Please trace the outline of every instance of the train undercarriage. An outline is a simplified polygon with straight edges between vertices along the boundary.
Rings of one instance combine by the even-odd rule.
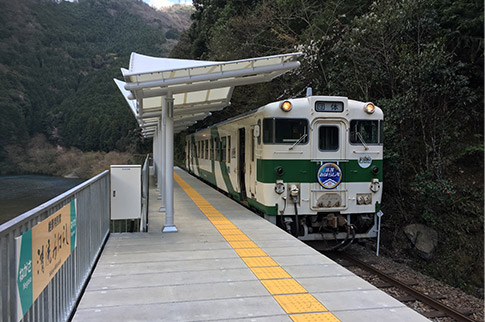
[[[374,213],[366,214],[351,214],[319,213],[316,215],[289,215],[271,216],[265,215],[265,218],[273,222],[284,230],[303,241],[322,241],[322,246],[323,250],[343,250],[356,240],[377,237],[378,228],[376,215]]]

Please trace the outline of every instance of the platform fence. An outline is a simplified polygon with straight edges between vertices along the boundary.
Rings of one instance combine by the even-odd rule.
[[[110,223],[110,180],[109,171],[107,170],[100,174],[45,203],[5,223],[0,226],[0,283],[1,287],[0,300],[0,320],[5,322],[16,321],[64,321],[68,320],[76,306],[77,301],[84,287],[108,236]],[[72,201],[76,199],[77,207],[77,246],[33,304],[23,317],[17,317],[17,276],[16,246],[15,239]]]

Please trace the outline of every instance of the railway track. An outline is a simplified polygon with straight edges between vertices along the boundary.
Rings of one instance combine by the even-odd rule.
[[[477,322],[465,314],[454,309],[444,304],[439,301],[439,296],[431,296],[423,293],[412,287],[411,283],[401,281],[391,276],[392,272],[390,273],[377,269],[371,265],[346,253],[338,253],[334,252],[330,253],[325,252],[324,254],[334,260],[338,260],[342,266],[356,266],[369,274],[375,275],[385,283],[375,286],[379,288],[383,288],[394,287],[406,293],[407,296],[394,297],[401,302],[419,301],[425,304],[433,310],[424,312],[419,312],[429,318],[439,318],[448,317],[458,321]],[[342,260],[349,264],[342,263]]]

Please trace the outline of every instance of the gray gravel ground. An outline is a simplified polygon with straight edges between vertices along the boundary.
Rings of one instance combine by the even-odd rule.
[[[359,245],[353,245],[346,251],[351,255],[361,259],[375,263],[375,267],[381,270],[395,272],[394,277],[404,281],[416,281],[418,284],[415,288],[428,294],[437,294],[446,297],[440,301],[462,312],[474,312],[470,317],[475,320],[480,322],[484,322],[484,300],[475,297],[465,293],[457,288],[447,285],[430,277],[415,271],[411,268],[404,264],[396,262],[383,256],[376,257],[374,252]],[[429,310],[426,305],[418,301],[405,303],[410,307],[421,313],[425,312]],[[394,288],[387,288],[382,290],[393,296],[405,295],[401,291]],[[431,321],[442,322],[450,322],[455,320],[451,318],[435,318]],[[378,279],[369,275],[362,277],[372,283],[379,283]],[[361,272],[359,268],[353,267],[348,267],[348,269],[357,273]]]

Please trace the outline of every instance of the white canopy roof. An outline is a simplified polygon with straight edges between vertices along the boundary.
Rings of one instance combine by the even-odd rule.
[[[174,132],[179,132],[198,121],[208,116],[210,112],[220,110],[229,105],[233,90],[235,86],[268,81],[300,65],[296,59],[301,53],[295,53],[248,59],[224,62],[203,61],[153,57],[132,53],[130,61],[129,70],[121,69],[125,82],[118,80],[114,80],[134,114],[145,136],[152,136],[161,112],[161,96],[173,95],[174,101]]]

